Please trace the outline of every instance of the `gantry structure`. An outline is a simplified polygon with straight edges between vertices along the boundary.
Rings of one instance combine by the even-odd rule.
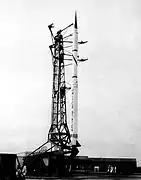
[[[72,52],[67,51],[66,48],[68,48],[72,47],[72,45],[73,41],[67,39],[71,36],[73,36],[73,34],[71,34],[64,36],[64,31],[68,30],[73,24],[68,25],[67,27],[63,29],[58,31],[54,36],[54,34],[52,30],[55,26],[52,24],[48,26],[48,27],[50,31],[52,40],[52,44],[49,46],[52,58],[53,70],[53,77],[52,98],[52,102],[51,121],[51,125],[48,133],[48,137],[46,142],[32,152],[25,158],[25,162],[28,157],[31,157],[39,155],[39,156],[44,154],[48,152],[59,152],[63,154],[69,154],[72,158],[76,156],[78,153],[78,147],[81,145],[76,141],[77,135],[78,134],[73,133],[71,134],[68,127],[67,118],[66,96],[66,94],[67,90],[71,87],[67,87],[65,77],[65,61],[69,60],[71,63],[67,65],[73,65],[72,60],[74,63],[75,74],[78,62],[79,61],[85,61],[85,59],[81,59],[81,60],[78,59],[78,55],[76,54],[78,45],[77,36],[74,36],[76,40],[74,41],[76,44],[74,47],[74,53]],[[74,94],[76,90],[75,89],[76,85],[75,82],[77,82],[76,75],[75,76],[71,76],[76,79],[72,81],[74,82],[74,89],[72,89],[72,94],[73,98],[75,98]],[[74,26],[76,35],[77,35],[77,19],[75,14],[75,22]],[[71,138],[75,138],[75,143],[77,144],[72,144],[72,142]],[[86,43],[82,41],[78,43],[81,44]],[[73,121],[72,125],[73,125],[77,124]],[[72,111],[74,115],[75,109],[72,110]],[[75,104],[72,103],[73,107]],[[78,129],[76,128],[74,126],[74,129]],[[71,129],[73,129],[72,126]]]
[[[63,31],[71,26],[72,24],[70,25],[64,29],[57,32],[56,36],[54,36],[52,31],[53,25],[51,25],[50,24],[49,29],[51,33],[52,41],[52,45],[50,46],[51,56],[52,54],[53,70],[53,80],[52,99],[52,114],[51,126],[48,135],[48,139],[51,143],[57,147],[59,147],[59,150],[64,151],[70,149],[71,141],[70,133],[69,130],[67,122],[66,100],[66,91],[68,87],[66,86],[65,75],[65,68],[64,59],[65,55],[64,50],[64,38],[62,34]]]

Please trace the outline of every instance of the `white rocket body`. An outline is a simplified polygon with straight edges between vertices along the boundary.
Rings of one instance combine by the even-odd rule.
[[[78,58],[78,37],[77,20],[77,16],[75,12],[75,16],[74,31],[73,48],[73,63],[72,68],[73,66],[72,79],[72,111],[71,128],[71,140],[72,146],[75,146],[77,142],[78,136],[78,83],[77,70],[78,66],[77,62]]]

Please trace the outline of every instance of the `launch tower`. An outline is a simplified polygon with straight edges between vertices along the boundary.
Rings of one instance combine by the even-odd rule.
[[[71,34],[64,36],[64,31],[65,31],[72,26],[74,25],[72,24],[61,30],[57,31],[56,35],[55,36],[51,28],[54,28],[53,24],[49,25],[48,27],[50,31],[52,40],[52,44],[49,46],[51,53],[52,57],[53,69],[53,78],[52,99],[52,103],[51,122],[51,126],[49,130],[47,142],[46,142],[31,153],[25,158],[25,163],[29,158],[30,157],[43,157],[48,152],[58,152],[61,154],[69,154],[71,159],[77,155],[79,151],[78,150],[78,146],[80,146],[77,139],[78,137],[77,129],[78,120],[77,115],[78,107],[78,89],[77,74],[77,70],[78,62],[82,60],[78,60],[78,43],[79,45],[78,39],[77,22],[77,16],[75,12],[74,34]],[[71,134],[68,127],[67,119],[66,96],[66,92],[68,88],[66,84],[65,75],[65,65],[66,67],[65,61],[69,60],[71,63],[67,65],[72,65],[73,69],[72,82],[72,107],[71,130]],[[72,52],[65,50],[69,47],[72,47]],[[67,39],[72,36],[73,36],[73,40],[69,40]],[[84,44],[81,40],[80,44]]]
[[[58,148],[62,151],[70,149],[70,144],[71,142],[69,129],[67,123],[66,103],[66,90],[67,88],[65,80],[65,74],[64,55],[65,57],[64,50],[64,39],[62,33],[65,29],[69,28],[72,25],[70,25],[64,29],[57,32],[56,36],[53,35],[52,30],[52,25],[50,25],[49,28],[51,33],[52,39],[52,44],[50,47],[51,52],[52,56],[53,68],[53,81],[52,100],[52,116],[51,125],[48,136],[48,140]]]

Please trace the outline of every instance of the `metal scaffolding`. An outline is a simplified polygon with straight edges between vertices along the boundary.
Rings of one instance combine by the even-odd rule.
[[[52,101],[51,122],[51,126],[49,130],[47,142],[46,142],[29,154],[26,158],[30,156],[39,155],[43,154],[47,152],[54,152],[58,151],[61,153],[66,154],[64,153],[72,154],[71,139],[70,133],[69,130],[67,123],[66,100],[66,90],[69,88],[66,86],[65,77],[65,68],[64,57],[66,56],[70,56],[68,53],[68,55],[64,53],[64,43],[73,43],[71,42],[63,39],[69,38],[67,37],[72,36],[72,34],[65,37],[63,37],[62,32],[74,24],[71,24],[62,30],[58,31],[54,37],[52,30],[53,26],[53,24],[52,24],[48,26],[51,33],[52,41],[52,45],[49,46],[51,52],[53,65],[53,82],[52,97]],[[76,148],[75,151],[76,153]],[[74,154],[74,149],[73,152]]]
[[[50,47],[51,52],[52,56],[53,68],[53,81],[52,100],[52,113],[51,126],[48,135],[48,140],[50,141],[58,147],[59,147],[59,150],[63,151],[67,149],[70,149],[70,144],[71,142],[69,129],[67,123],[66,103],[66,88],[67,90],[65,79],[65,74],[64,55],[65,57],[64,50],[64,41],[62,33],[63,30],[58,31],[56,35],[57,36],[53,36],[52,29],[52,25],[50,25],[49,28],[51,33],[52,39],[52,44]],[[67,29],[69,27],[68,25]]]
[[[82,44],[87,43],[82,41],[78,43],[77,21],[77,17],[75,12],[74,34],[71,34],[64,36],[64,31],[67,31],[69,27],[73,26],[73,23],[61,30],[57,31],[56,35],[53,34],[52,28],[54,27],[53,24],[49,25],[48,27],[51,33],[52,43],[49,47],[51,52],[52,57],[53,69],[53,77],[52,100],[51,123],[51,125],[48,133],[48,137],[46,142],[25,157],[24,164],[29,167],[34,174],[34,171],[38,172],[45,169],[41,166],[45,157],[48,157],[49,162],[51,169],[56,169],[52,164],[55,158],[57,164],[61,161],[56,159],[61,158],[62,166],[60,171],[60,164],[57,165],[57,168],[60,172],[64,172],[66,169],[70,172],[72,167],[72,163],[74,158],[78,153],[78,148],[80,145],[78,141],[77,142],[78,137],[77,130],[77,98],[77,66],[79,61],[84,61],[88,59],[78,59],[78,44]],[[65,66],[69,65],[73,65],[73,73],[72,80],[73,78],[72,89],[72,108],[71,135],[68,127],[67,118],[66,97],[66,93],[67,89],[71,89],[66,86],[65,73]],[[68,154],[67,169],[65,164],[65,154]],[[73,41],[68,40],[69,36],[74,36]],[[73,48],[72,52],[68,51],[69,47]],[[70,61],[70,63],[66,64],[65,61]],[[50,170],[47,172],[54,172],[54,170]],[[73,47],[72,45],[73,42]]]

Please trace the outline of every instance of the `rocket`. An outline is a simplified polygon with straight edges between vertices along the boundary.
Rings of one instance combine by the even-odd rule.
[[[73,42],[73,50],[72,55],[73,55],[72,76],[72,109],[71,126],[71,142],[72,146],[77,146],[78,140],[77,142],[78,138],[78,79],[77,75],[78,61],[78,35],[77,18],[77,14],[75,11],[75,20],[74,25]]]

